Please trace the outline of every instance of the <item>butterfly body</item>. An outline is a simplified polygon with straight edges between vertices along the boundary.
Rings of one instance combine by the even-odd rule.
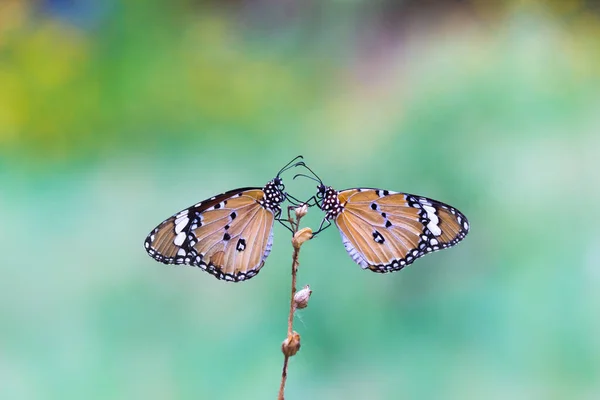
[[[260,270],[271,250],[273,237],[273,224],[281,212],[281,203],[287,199],[282,180],[277,176],[263,187],[251,187],[236,189],[210,198],[183,210],[164,221],[147,236],[144,245],[149,255],[158,261],[167,264],[184,264],[199,267],[220,279],[231,281],[243,281],[255,276]]]
[[[324,222],[333,221],[338,228],[344,245],[351,258],[364,269],[382,273],[400,270],[426,254],[453,246],[465,237],[469,229],[468,221],[462,213],[453,207],[441,202],[421,196],[378,189],[366,188],[356,188],[339,191],[322,184],[318,187],[317,200],[320,208],[326,213]]]

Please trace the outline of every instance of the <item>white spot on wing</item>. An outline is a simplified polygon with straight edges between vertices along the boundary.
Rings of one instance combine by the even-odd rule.
[[[442,232],[441,231],[440,227],[438,226],[439,220],[438,216],[435,213],[435,208],[429,205],[424,205],[423,208],[426,211],[428,219],[430,220],[428,224],[427,223],[427,227],[431,232],[432,234],[436,236],[440,236]]]
[[[183,216],[175,220],[175,224],[176,224],[175,228],[175,232],[178,234],[182,232],[187,225],[189,221],[189,219],[187,216]]]
[[[183,232],[179,232],[181,233],[178,233],[173,242],[176,246],[181,246],[183,243],[186,237],[186,234]]]

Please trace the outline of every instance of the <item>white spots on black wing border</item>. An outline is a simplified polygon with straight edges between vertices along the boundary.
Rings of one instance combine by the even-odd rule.
[[[182,248],[179,249],[176,257],[166,257],[158,253],[153,249],[148,251],[150,255],[158,261],[167,264],[171,264],[180,265],[185,264],[198,267],[212,275],[218,279],[233,282],[243,281],[251,278],[257,275],[268,253],[266,251],[262,263],[256,269],[252,269],[245,272],[240,272],[234,275],[232,274],[225,273],[209,261],[208,264],[204,259],[204,254],[199,254],[193,246],[187,251]]]
[[[158,257],[162,257],[162,255],[159,255],[152,245],[155,239],[155,235],[158,230],[165,222],[164,222],[156,228],[152,230],[152,231],[147,237],[144,242],[144,245],[145,249],[150,256],[160,261]]]

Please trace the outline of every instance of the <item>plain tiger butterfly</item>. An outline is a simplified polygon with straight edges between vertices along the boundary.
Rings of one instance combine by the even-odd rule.
[[[151,231],[143,244],[147,253],[157,261],[167,264],[184,264],[198,267],[213,275],[218,279],[237,282],[249,279],[258,274],[271,250],[273,239],[273,225],[275,220],[280,221],[281,205],[290,196],[284,191],[285,187],[280,176],[285,170],[305,164],[301,161],[293,163],[303,156],[298,156],[280,170],[276,176],[263,187],[249,187],[232,190],[210,198],[183,210],[168,218]]]
[[[363,268],[382,273],[397,271],[412,263],[418,258],[435,251],[452,247],[465,238],[470,228],[467,218],[457,209],[444,203],[422,196],[371,188],[354,188],[338,191],[322,182],[313,172],[319,183],[317,193],[313,198],[315,202],[326,214],[315,235],[334,222],[339,231],[346,250],[352,259]],[[306,175],[298,174],[309,178],[315,179]]]

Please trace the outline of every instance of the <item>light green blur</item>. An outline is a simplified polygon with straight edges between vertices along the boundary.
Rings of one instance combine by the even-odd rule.
[[[600,399],[600,90],[600,17],[576,2],[556,2],[552,8],[531,0],[492,8],[476,0],[471,11],[451,8],[402,17],[386,12],[382,2],[326,2],[310,7],[242,2],[212,2],[107,1],[97,21],[75,22],[28,2],[10,0],[0,4],[0,399],[275,399],[282,367],[281,341],[285,338],[292,248],[288,230],[276,225],[273,251],[260,274],[248,282],[233,284],[218,281],[197,268],[165,266],[150,259],[142,248],[145,237],[161,220],[196,202],[236,187],[261,186],[298,153],[326,183],[340,189],[361,186],[416,193],[449,203],[468,215],[472,232],[457,247],[427,256],[399,273],[381,275],[362,270],[347,255],[334,226],[302,247],[298,285],[309,284],[314,291],[308,307],[297,315],[294,327],[302,336],[302,348],[290,364],[286,399]],[[288,191],[300,199],[315,193],[315,182],[292,178],[292,170],[283,176]],[[323,214],[313,207],[303,222],[317,229]]]

